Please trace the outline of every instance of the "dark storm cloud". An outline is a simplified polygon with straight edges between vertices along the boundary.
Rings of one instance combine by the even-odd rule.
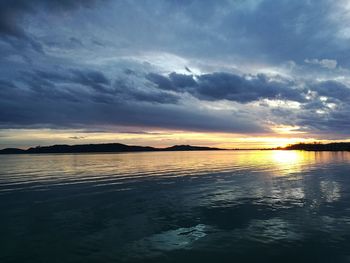
[[[350,62],[348,10],[344,1],[316,0],[303,1],[279,0],[213,1],[209,0],[171,1],[147,0],[143,1],[63,0],[0,0],[0,126],[5,127],[56,127],[119,125],[144,126],[190,130],[240,132],[245,133],[270,132],[266,127],[270,124],[296,125],[305,131],[349,134],[350,98],[348,79]],[[296,109],[268,104],[269,100],[276,100],[293,104]]]
[[[349,104],[350,100],[350,87],[337,81],[321,81],[317,82],[312,81],[303,84],[309,88],[309,96],[313,96],[309,100],[301,104],[299,110],[291,109],[285,109],[277,108],[272,110],[272,119],[281,124],[299,126],[301,131],[320,136],[325,139],[342,138],[349,134],[350,124],[349,125],[350,108]]]
[[[280,61],[292,59],[298,61],[304,60],[308,55],[312,54],[316,57],[329,55],[333,56],[335,54],[328,54],[331,46],[334,51],[335,45],[327,38],[335,33],[337,25],[328,18],[329,11],[332,7],[332,2],[327,0],[296,1],[290,0],[283,0],[279,1],[269,0],[265,1],[256,1],[256,6],[250,10],[244,9],[237,12],[233,12],[224,19],[226,34],[239,38],[238,39],[247,53],[250,51],[245,49],[250,48],[253,56],[256,49],[258,49],[272,59]],[[322,40],[322,46],[317,45]],[[228,28],[228,24],[235,25]],[[319,48],[315,49],[316,44]],[[246,48],[243,46],[246,43]]]
[[[252,133],[265,131],[263,127],[245,120],[241,117],[226,113],[217,116],[211,112],[204,112],[189,109],[180,105],[168,104],[175,102],[169,97],[164,97],[163,93],[139,92],[133,91],[130,87],[125,90],[125,94],[116,93],[107,95],[89,87],[92,83],[83,81],[84,85],[77,89],[70,86],[81,82],[69,82],[75,80],[73,75],[67,77],[63,86],[61,75],[59,74],[41,72],[35,79],[32,75],[28,80],[28,75],[24,77],[19,85],[7,82],[1,82],[0,85],[6,87],[7,97],[0,97],[0,111],[8,113],[0,115],[0,123],[2,128],[39,126],[44,127],[85,127],[102,125],[119,125],[153,127],[205,131],[217,131],[248,132]],[[97,83],[106,82],[103,78],[95,78]],[[54,83],[49,80],[55,79]]]
[[[143,1],[63,0],[34,0],[30,1],[22,0],[5,0],[0,3],[0,34],[16,36],[26,35],[25,29],[21,25],[21,19],[24,14],[32,14],[43,9],[49,12],[57,12],[76,9],[80,7],[107,7],[97,10],[95,14],[89,13],[89,17],[78,16],[75,24],[65,24],[79,31],[85,28],[82,26],[92,20],[99,21],[86,34],[97,34],[99,30],[104,38],[109,32],[105,29],[112,28],[114,33],[110,35],[108,40],[138,50],[143,49],[166,50],[180,53],[186,56],[201,58],[205,57],[218,58],[225,60],[235,57],[243,59],[283,62],[290,60],[301,62],[308,58],[314,58],[327,57],[337,59],[343,64],[347,64],[347,55],[348,48],[337,35],[342,28],[344,14],[334,15],[329,12],[336,10],[334,1],[326,0],[295,1],[289,0],[276,1],[272,0],[224,1]],[[82,42],[79,38],[70,36],[78,48]],[[96,5],[97,1],[103,4]]]
[[[22,72],[15,83],[10,81],[2,80],[0,84],[2,96],[0,100],[1,104],[0,111],[10,113],[1,116],[0,122],[3,127],[22,127],[34,125],[41,125],[53,127],[72,127],[79,125],[83,127],[101,125],[116,125],[147,126],[191,130],[255,133],[268,132],[253,116],[224,111],[203,111],[191,106],[184,105],[182,96],[187,93],[203,101],[215,101],[226,100],[244,104],[265,99],[273,100],[277,99],[300,102],[301,110],[296,113],[291,110],[274,109],[270,112],[275,116],[269,118],[279,123],[289,125],[298,125],[309,131],[318,132],[325,132],[334,129],[345,134],[348,127],[346,113],[350,114],[350,110],[346,103],[349,98],[349,88],[344,84],[334,81],[312,82],[304,82],[300,89],[296,81],[288,80],[278,75],[268,76],[263,74],[239,76],[235,74],[220,72],[198,75],[186,75],[173,72],[165,76],[155,73],[149,73],[143,76],[132,74],[133,70],[122,70],[120,74],[111,78],[99,71],[88,69],[66,69],[55,71],[46,71],[42,70]],[[334,113],[328,106],[329,101],[340,105]],[[327,112],[327,116],[321,116],[316,112],[321,110]],[[311,92],[316,92],[313,99],[306,98]],[[328,98],[322,101],[319,96]]]
[[[345,135],[349,134],[350,125],[349,121],[350,107],[343,107],[341,111],[334,111],[321,115],[311,111],[299,114],[297,121],[296,119],[296,124],[303,128],[306,132],[311,132],[314,134],[320,134],[333,136],[338,134],[339,135]]]
[[[195,76],[172,73],[167,77],[157,74],[152,73],[147,76],[148,79],[157,85],[159,89],[187,92],[201,99],[213,101],[218,100],[229,100],[242,103],[246,103],[263,99],[276,99],[296,101],[301,102],[305,102],[305,94],[303,94],[303,90],[297,88],[295,83],[281,78],[275,79],[263,74],[243,76],[239,76],[234,74],[219,72],[206,74]]]
[[[139,102],[147,102],[155,104],[175,104],[178,100],[178,96],[170,93],[156,90],[152,90],[141,87],[135,87],[134,83],[120,77],[112,81],[100,71],[85,69],[69,69],[59,72],[46,71],[22,72],[20,79],[22,84],[30,87],[30,92],[35,92],[38,96],[56,99],[61,99],[69,101],[80,101],[84,99],[92,100],[96,102],[105,103],[110,103],[131,100]]]
[[[82,7],[90,7],[94,5],[98,0],[28,0],[2,0],[0,3],[0,34],[13,36],[18,37],[25,37],[25,31],[19,24],[21,21],[23,15],[27,14],[31,14],[36,12],[43,8],[50,12],[61,11],[65,11]]]
[[[96,71],[92,71],[72,70],[73,76],[74,77],[70,80],[73,82],[81,84],[81,85],[90,87],[97,91],[104,93],[107,93],[111,91],[107,88],[110,84],[110,80],[106,78],[103,73]]]
[[[179,90],[183,89],[187,87],[193,87],[197,86],[197,84],[192,75],[176,74],[178,73],[172,72],[174,73],[169,74],[169,78],[173,85],[175,87]]]
[[[324,98],[322,101],[320,97],[315,98],[306,104],[302,106],[303,111],[298,116],[297,120],[300,126],[307,127],[315,133],[349,134],[350,126],[349,118],[350,114],[350,108],[349,104],[350,100],[350,87],[345,84],[338,81],[328,80],[330,81],[323,81],[316,83],[310,84],[311,90],[315,92],[320,96]]]
[[[336,99],[343,101],[349,101],[350,97],[350,88],[344,84],[340,82],[331,80],[327,81],[323,81],[312,85],[311,90],[316,92],[321,96],[323,96]]]
[[[36,37],[26,31],[24,19],[27,15],[32,15],[43,10],[46,12],[64,12],[82,7],[88,8],[94,6],[96,2],[104,0],[2,0],[0,3],[0,39],[8,43],[19,53],[28,52],[27,49],[31,49],[42,54],[44,53],[44,45]],[[80,40],[76,38],[71,38],[71,45],[81,44]]]
[[[333,58],[348,65],[348,48],[345,44],[346,40],[339,39],[339,33],[344,25],[344,9],[338,10],[342,3],[329,0],[313,0],[305,1],[279,0],[213,1],[209,0],[195,1],[148,1],[140,2],[130,1],[117,1],[117,7],[121,10],[120,15],[114,18],[116,32],[127,38],[130,46],[141,47],[146,50],[154,47],[154,50],[168,50],[191,57],[202,58],[218,58],[225,61],[229,61],[236,57],[242,61],[248,60],[278,63],[293,60],[301,63],[308,58]],[[122,27],[128,23],[128,30]]]
[[[245,103],[262,99],[277,99],[297,101],[301,102],[305,100],[301,90],[299,90],[293,87],[294,83],[288,81],[286,82],[272,79],[265,75],[261,74],[254,76],[248,76],[249,78],[226,73],[214,73],[212,74],[206,74],[198,77],[199,87],[196,92],[202,97],[206,99],[225,99]]]
[[[163,76],[159,74],[154,73],[150,73],[145,77],[149,80],[154,83],[158,86],[158,88],[166,90],[176,90],[177,87],[174,86],[171,80],[167,77]]]

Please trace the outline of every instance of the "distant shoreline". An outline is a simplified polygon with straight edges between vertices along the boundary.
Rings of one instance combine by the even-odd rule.
[[[147,146],[133,146],[117,143],[107,143],[105,144],[92,144],[70,145],[62,145],[42,146],[32,147],[25,150],[16,148],[7,148],[0,150],[0,154],[48,154],[52,153],[56,154],[63,153],[117,153],[140,152],[157,152],[180,151],[202,151],[227,150],[225,149],[208,147],[185,145],[176,145],[169,147],[163,148],[159,148]]]
[[[159,148],[147,146],[133,146],[117,143],[93,144],[69,145],[62,145],[42,146],[32,147],[25,150],[16,148],[7,148],[0,150],[0,154],[47,154],[54,153],[52,154],[83,153],[119,153],[142,152],[158,152],[181,151],[230,151],[267,150],[289,150],[312,151],[350,151],[350,143],[341,142],[339,143],[330,143],[326,144],[316,143],[302,143],[290,145],[285,147],[254,149],[242,149],[238,148],[232,149],[228,149],[209,147],[185,145],[176,145],[164,148]]]
[[[312,151],[334,151],[332,152],[339,151],[350,151],[350,143],[346,142],[340,142],[336,143],[329,143],[325,144],[319,143],[302,143],[290,145],[286,147],[282,148],[279,149],[283,150],[293,150]]]

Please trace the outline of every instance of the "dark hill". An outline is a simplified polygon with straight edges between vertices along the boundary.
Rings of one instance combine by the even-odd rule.
[[[148,151],[153,151],[156,149],[151,147],[135,146],[130,146],[122,144],[116,143],[111,143],[109,144],[96,144],[74,145],[57,145],[41,147],[30,148],[24,152],[27,153],[75,153],[108,152],[125,152]]]
[[[217,148],[204,147],[185,145],[176,145],[171,147],[165,148],[157,148],[146,146],[131,146],[118,143],[110,143],[106,144],[94,144],[72,145],[63,145],[43,146],[33,147],[26,150],[11,148],[0,150],[0,154],[27,154],[50,153],[96,153],[119,152],[137,152],[160,151],[188,151],[221,150]]]
[[[204,147],[199,146],[183,145],[175,145],[170,147],[162,149],[162,150],[167,151],[200,151],[217,150],[223,150],[218,148]]]
[[[314,151],[350,151],[350,143],[341,142],[339,143],[331,143],[327,144],[313,143],[308,144],[304,143],[301,143],[288,146],[285,148],[283,149],[290,150],[295,150]]]
[[[7,149],[0,150],[0,154],[16,154],[25,153],[25,150],[14,148],[5,148]]]

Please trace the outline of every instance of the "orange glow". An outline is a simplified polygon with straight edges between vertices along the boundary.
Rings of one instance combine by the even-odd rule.
[[[298,126],[281,125],[273,127],[272,126],[272,130],[279,134],[303,134],[306,132],[299,131],[300,127]]]
[[[304,138],[299,135],[284,133],[276,133],[269,136],[265,135],[249,136],[240,134],[220,133],[187,132],[183,131],[155,130],[144,132],[88,132],[81,130],[76,130],[26,129],[3,130],[0,132],[1,140],[0,148],[13,147],[13,146],[26,148],[27,147],[39,145],[66,144],[106,143],[117,142],[132,145],[146,145],[158,147],[165,147],[177,144],[188,144],[202,146],[207,146],[234,149],[238,148],[243,149],[273,148],[278,147],[282,147],[301,142],[315,142],[313,141],[329,142],[325,140],[321,141],[314,138]],[[291,127],[284,127],[285,131],[290,131]],[[341,140],[345,142],[350,140]]]

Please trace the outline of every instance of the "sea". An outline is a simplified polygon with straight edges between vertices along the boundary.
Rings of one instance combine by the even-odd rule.
[[[71,262],[219,262],[350,262],[350,152],[326,152],[266,151],[204,151],[89,154],[46,154],[0,155],[0,262],[66,263]]]

